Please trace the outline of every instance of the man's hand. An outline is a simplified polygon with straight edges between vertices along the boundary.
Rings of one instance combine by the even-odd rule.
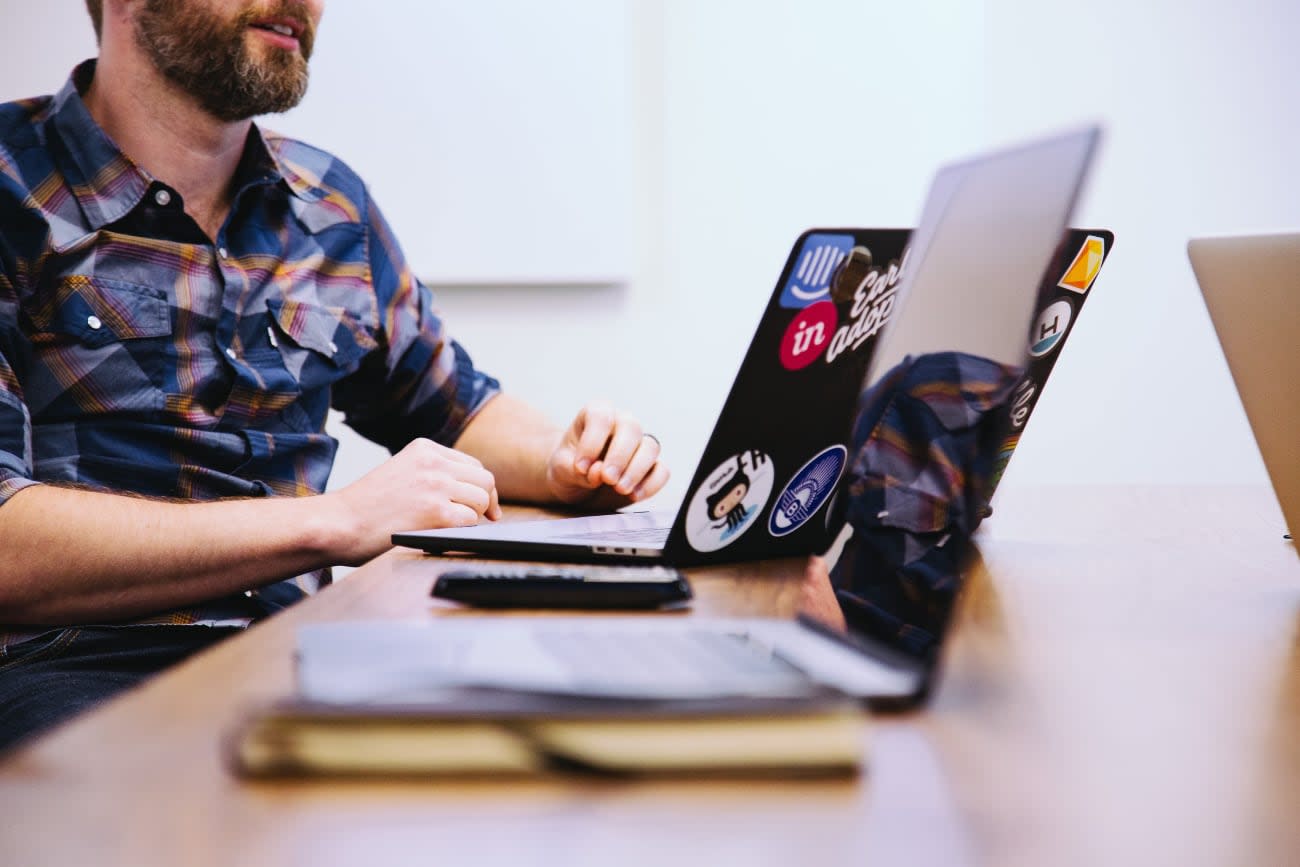
[[[813,618],[840,631],[845,631],[847,627],[846,619],[836,597],[825,560],[817,556],[811,556],[808,560],[800,587],[799,613]]]
[[[582,408],[547,461],[546,480],[552,494],[562,502],[587,505],[598,508],[615,508],[648,498],[659,491],[669,479],[669,470],[659,461],[661,444],[652,436],[645,434],[635,419],[603,402],[593,402]]]
[[[475,525],[481,519],[496,520],[501,516],[495,479],[474,457],[426,439],[417,439],[372,471],[352,484],[323,498],[340,512],[341,525],[349,528],[339,562],[359,564],[391,547],[390,535],[397,531]]]

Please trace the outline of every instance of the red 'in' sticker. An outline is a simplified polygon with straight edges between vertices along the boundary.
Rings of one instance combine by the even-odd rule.
[[[833,336],[838,320],[836,305],[830,301],[819,301],[801,310],[787,328],[781,343],[780,358],[782,365],[789,370],[798,370],[807,366],[820,357]]]

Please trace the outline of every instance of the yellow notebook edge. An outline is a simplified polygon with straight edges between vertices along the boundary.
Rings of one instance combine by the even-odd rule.
[[[779,713],[725,712],[699,714],[583,715],[566,712],[474,717],[460,714],[420,713],[418,709],[338,708],[288,701],[248,713],[224,742],[225,757],[234,774],[245,777],[493,775],[524,776],[560,771],[621,775],[737,774],[742,775],[841,775],[859,772],[866,758],[866,714],[852,702],[783,709]]]

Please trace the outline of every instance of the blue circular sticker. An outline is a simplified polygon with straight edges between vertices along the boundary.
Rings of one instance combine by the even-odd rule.
[[[846,465],[847,451],[843,445],[834,445],[824,450],[807,462],[791,479],[779,495],[769,518],[768,529],[773,536],[779,537],[792,533],[813,517],[816,513],[831,497]]]

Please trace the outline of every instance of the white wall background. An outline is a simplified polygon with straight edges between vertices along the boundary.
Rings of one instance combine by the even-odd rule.
[[[631,97],[627,5],[609,0],[549,0],[545,4],[503,0],[430,0],[402,4],[401,15],[375,14],[375,6],[346,0],[329,5],[329,38],[317,41],[310,94],[294,111],[268,121],[277,130],[310,142],[328,142],[329,149],[347,162],[365,167],[364,178],[404,246],[413,268],[432,286],[625,283],[629,277],[631,246]],[[402,21],[395,39],[394,20]]]
[[[665,499],[680,496],[792,238],[811,224],[905,225],[914,222],[935,164],[977,148],[1086,119],[1103,120],[1109,133],[1077,222],[1114,228],[1117,246],[1065,350],[1005,482],[1264,482],[1264,473],[1187,264],[1183,245],[1191,234],[1300,227],[1294,149],[1300,130],[1294,87],[1300,79],[1300,56],[1287,43],[1300,28],[1300,7],[1291,0],[1243,0],[1231,6],[1208,0],[1103,0],[1083,5],[1052,0],[787,0],[627,0],[626,73],[631,90],[629,179],[634,240],[630,281],[623,287],[448,288],[440,293],[441,306],[482,367],[562,421],[588,397],[607,396],[636,411],[664,442],[679,473]],[[78,0],[0,0],[0,99],[52,91],[94,44]],[[334,425],[344,444],[334,483],[355,478],[384,454]],[[357,122],[400,132],[402,114],[370,110]],[[375,101],[420,99],[415,83],[400,79]],[[348,155],[362,173],[385,158],[378,149]],[[320,74],[309,100],[329,102],[331,76]],[[319,39],[336,39],[328,10]],[[373,62],[381,65],[392,46],[376,44]],[[399,20],[397,0],[388,0],[383,17]],[[393,26],[392,39],[418,38]]]

